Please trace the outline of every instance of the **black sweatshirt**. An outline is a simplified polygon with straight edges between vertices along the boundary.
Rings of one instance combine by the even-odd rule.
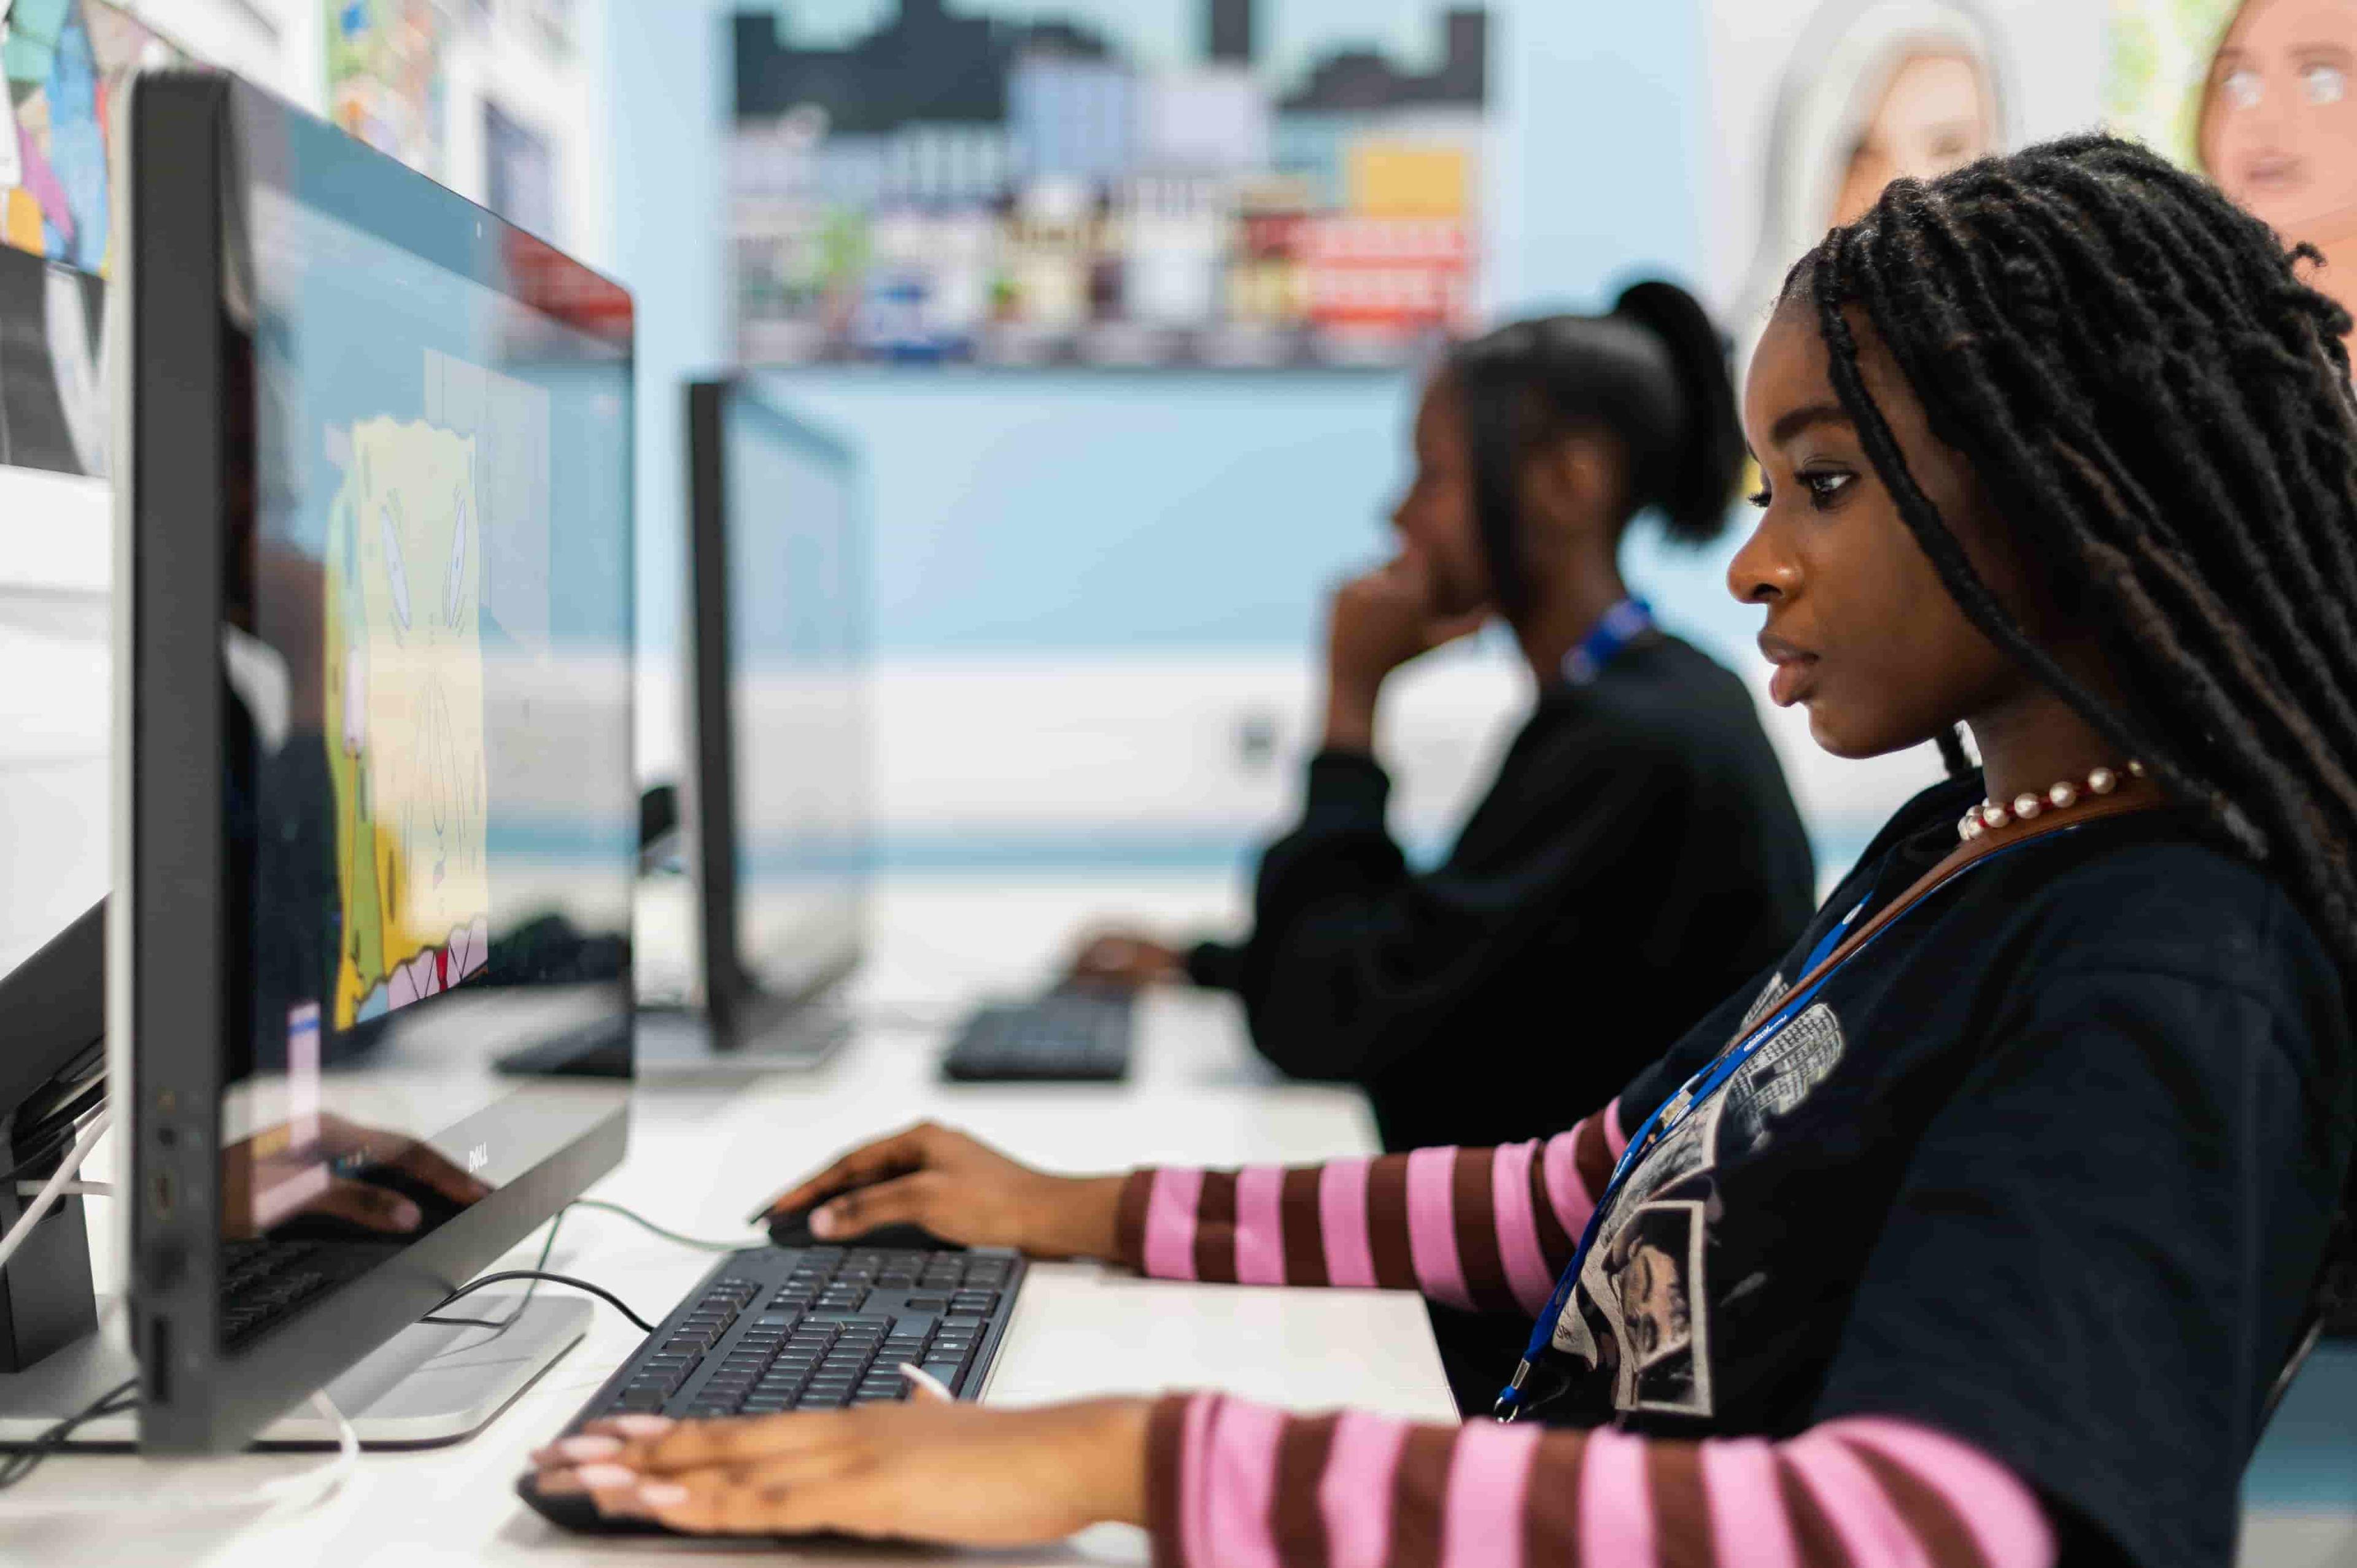
[[[1415,875],[1384,825],[1389,778],[1368,756],[1329,751],[1311,760],[1303,821],[1265,853],[1256,884],[1254,932],[1242,948],[1207,942],[1189,955],[1193,979],[1242,995],[1259,1051],[1295,1076],[1357,1082],[1368,1090],[1386,1149],[1506,1143],[1557,1132],[1563,1107],[1598,1105],[1681,1036],[1696,1019],[1788,948],[1815,908],[1812,854],[1751,696],[1734,675],[1677,638],[1648,632],[1622,650],[1591,684],[1548,687],[1443,865]]]

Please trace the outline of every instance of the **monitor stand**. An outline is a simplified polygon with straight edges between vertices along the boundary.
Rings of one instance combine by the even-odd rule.
[[[328,1398],[351,1423],[364,1446],[390,1448],[433,1446],[466,1438],[493,1419],[587,1333],[593,1305],[579,1298],[543,1290],[504,1330],[420,1323],[404,1329],[328,1386]],[[0,1375],[0,1444],[26,1443],[136,1375],[120,1297],[101,1297],[98,1328],[18,1373]],[[264,1429],[256,1441],[263,1447],[335,1445],[336,1426],[306,1402]],[[123,1448],[137,1442],[135,1411],[91,1422],[76,1431],[65,1447]],[[486,1291],[464,1299],[468,1316],[503,1321],[524,1299],[522,1293]]]
[[[641,1079],[733,1081],[759,1075],[809,1071],[828,1062],[853,1036],[854,1018],[846,1007],[824,999],[793,1004],[766,1004],[757,999],[739,1002],[738,1038],[734,1044],[723,1041],[707,1015],[683,1009],[647,1008],[636,1015],[636,1076]]]

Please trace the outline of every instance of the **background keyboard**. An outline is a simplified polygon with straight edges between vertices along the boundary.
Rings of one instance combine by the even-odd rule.
[[[957,1081],[1120,1080],[1127,1075],[1131,1053],[1134,1000],[1128,993],[1071,989],[1052,992],[1028,1002],[985,1005],[967,1021],[942,1062],[943,1076]]]

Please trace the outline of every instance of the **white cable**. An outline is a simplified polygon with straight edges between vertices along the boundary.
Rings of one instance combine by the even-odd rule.
[[[184,1493],[131,1501],[121,1498],[0,1500],[0,1521],[29,1515],[124,1515],[230,1508],[274,1507],[294,1498],[305,1509],[322,1504],[338,1492],[357,1467],[361,1452],[359,1435],[350,1421],[321,1389],[310,1395],[310,1406],[333,1422],[338,1433],[338,1454],[324,1464],[294,1476],[283,1477],[237,1493]]]
[[[33,1228],[63,1194],[63,1189],[70,1184],[99,1138],[111,1123],[114,1109],[110,1105],[102,1108],[86,1127],[55,1173],[42,1186],[31,1203],[0,1241],[0,1270],[30,1234]]]
[[[59,1197],[76,1197],[113,1196],[115,1188],[113,1184],[105,1182],[68,1181],[59,1190]],[[28,1180],[18,1183],[19,1196],[36,1195],[41,1190],[42,1183]]]

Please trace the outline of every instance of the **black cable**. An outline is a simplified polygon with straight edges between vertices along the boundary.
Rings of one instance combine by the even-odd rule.
[[[567,1208],[593,1208],[615,1214],[662,1238],[690,1248],[716,1251],[737,1251],[764,1246],[764,1239],[756,1236],[738,1240],[716,1240],[693,1238],[667,1229],[624,1207],[606,1200],[578,1198]]]
[[[457,1289],[435,1305],[434,1312],[466,1295],[492,1284],[518,1279],[543,1280],[579,1289],[603,1299],[645,1333],[655,1333],[656,1325],[640,1316],[618,1296],[599,1285],[571,1276],[535,1270],[502,1271],[480,1277]],[[421,1321],[435,1322],[457,1321],[464,1323],[468,1320],[447,1320],[427,1316]]]
[[[495,1330],[490,1337],[464,1347],[471,1350],[491,1343],[520,1319],[531,1303],[539,1282],[536,1278],[530,1283],[515,1309],[504,1319],[497,1320],[476,1318],[425,1316],[420,1320],[445,1326],[476,1326]],[[552,1216],[543,1245],[532,1269],[536,1273],[545,1269],[553,1250],[554,1244],[570,1204]],[[430,1313],[456,1296],[447,1298]]]
[[[79,1412],[61,1419],[0,1463],[0,1490],[13,1486],[23,1480],[79,1428],[91,1421],[136,1408],[137,1380],[134,1378],[107,1391]]]

